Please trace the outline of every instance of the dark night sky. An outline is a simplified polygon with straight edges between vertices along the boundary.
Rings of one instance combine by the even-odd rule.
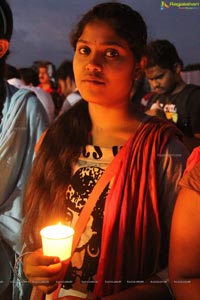
[[[73,55],[73,51],[69,43],[68,37],[70,31],[79,19],[81,15],[94,5],[106,1],[84,0],[8,0],[12,9],[14,17],[14,31],[11,43],[11,50],[8,62],[18,67],[23,67],[30,66],[34,60],[46,59],[51,61],[57,66],[66,58],[71,59]],[[147,24],[148,30],[149,40],[160,38],[170,40],[176,47],[185,65],[189,64],[200,63],[200,8],[200,2],[196,1],[189,1],[199,5],[196,9],[181,9],[171,6],[167,9],[161,10],[161,0],[125,0],[120,2],[124,2],[140,12]],[[188,1],[175,0],[174,2],[179,3],[188,2]],[[168,4],[171,2],[167,0],[164,2]]]

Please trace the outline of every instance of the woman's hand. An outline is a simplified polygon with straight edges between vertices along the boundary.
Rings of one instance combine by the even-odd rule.
[[[57,280],[58,282],[59,280],[61,275],[62,263],[61,263],[59,258],[57,257],[44,256],[42,253],[42,250],[37,250],[30,254],[25,255],[23,259],[23,267],[24,273],[27,278],[31,284],[36,286],[45,293],[50,293],[54,291],[58,286]]]

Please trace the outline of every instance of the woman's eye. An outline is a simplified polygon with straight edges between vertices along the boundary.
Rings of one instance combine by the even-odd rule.
[[[82,47],[80,48],[79,49],[79,53],[85,55],[90,53],[90,49],[87,47]]]
[[[118,51],[117,51],[113,49],[110,49],[106,51],[106,57],[115,57],[119,55]]]

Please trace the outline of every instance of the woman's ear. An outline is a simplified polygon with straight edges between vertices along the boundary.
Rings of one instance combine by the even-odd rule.
[[[140,61],[141,73],[144,74],[145,73],[145,69],[147,64],[147,57],[144,55],[143,55]]]
[[[0,58],[2,58],[8,50],[9,48],[9,44],[8,40],[4,39],[0,39]]]
[[[143,69],[140,63],[137,63],[135,67],[134,73],[135,71],[134,78],[136,80],[140,80],[141,78],[142,76],[143,78]]]

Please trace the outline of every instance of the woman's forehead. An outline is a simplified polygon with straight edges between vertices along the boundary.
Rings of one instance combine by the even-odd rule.
[[[97,20],[87,24],[84,28],[84,29],[81,35],[78,40],[78,42],[91,43],[97,44],[114,45],[123,47],[127,48],[128,46],[126,40],[119,36],[109,22],[101,21],[102,20]]]

